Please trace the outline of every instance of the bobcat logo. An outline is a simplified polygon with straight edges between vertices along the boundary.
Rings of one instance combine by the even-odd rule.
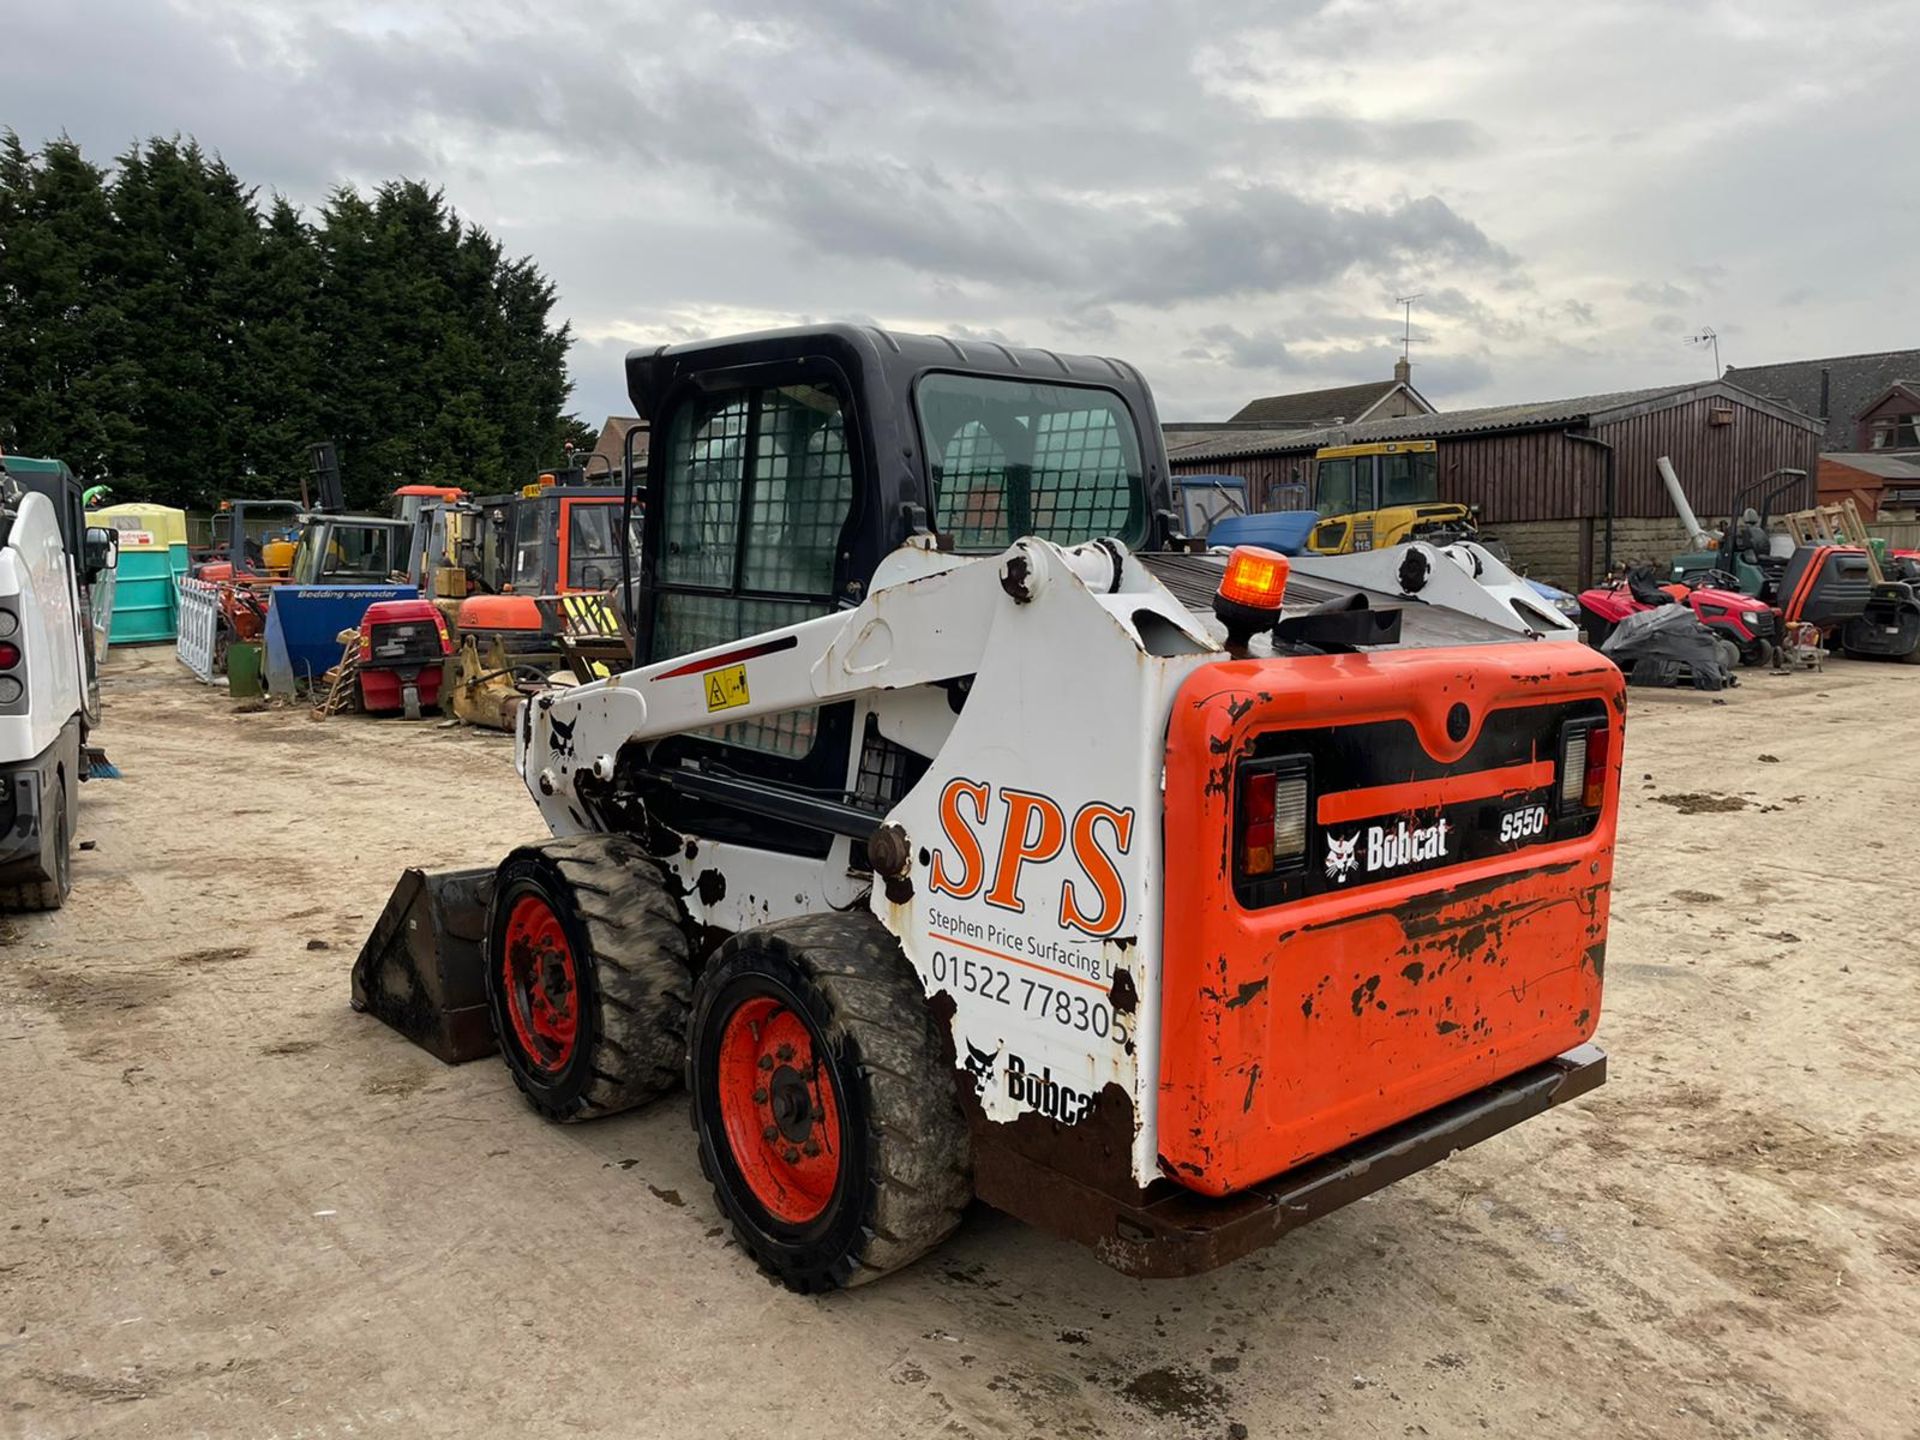
[[[1360,834],[1356,833],[1344,840],[1328,836],[1325,870],[1328,877],[1336,881],[1343,882],[1358,869],[1357,846]]]
[[[965,1068],[975,1087],[976,1093],[983,1092],[991,1077],[998,1054],[998,1051],[982,1051],[968,1039],[965,1044],[968,1055]]]

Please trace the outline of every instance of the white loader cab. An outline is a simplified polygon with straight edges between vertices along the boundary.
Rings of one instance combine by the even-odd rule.
[[[97,634],[91,609],[93,591],[111,577],[116,557],[111,530],[87,528],[79,481],[62,461],[0,456],[0,656],[0,909],[51,910],[62,907],[71,885],[70,859],[79,784],[87,775],[88,738],[100,717]]]

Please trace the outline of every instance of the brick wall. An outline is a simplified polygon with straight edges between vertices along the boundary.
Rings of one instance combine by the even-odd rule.
[[[1584,523],[1575,519],[1505,523],[1488,527],[1490,533],[1506,544],[1511,556],[1510,563],[1516,571],[1560,588],[1576,591],[1580,588],[1581,531]]]
[[[1597,581],[1604,566],[1604,520],[1552,520],[1490,524],[1488,530],[1507,544],[1515,570],[1565,590],[1577,591]],[[1688,547],[1679,520],[1620,517],[1614,521],[1614,559],[1616,567],[1652,563],[1664,570],[1671,558]],[[1591,571],[1583,574],[1583,532],[1591,530]]]

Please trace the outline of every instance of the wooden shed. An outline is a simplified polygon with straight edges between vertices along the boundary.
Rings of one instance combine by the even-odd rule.
[[[1479,408],[1312,430],[1261,430],[1250,426],[1170,427],[1166,440],[1173,472],[1241,474],[1261,509],[1289,504],[1288,483],[1300,481],[1311,495],[1315,452],[1323,447],[1383,440],[1436,439],[1442,497],[1478,506],[1482,526],[1506,541],[1518,563],[1543,580],[1572,588],[1586,585],[1616,564],[1666,560],[1685,539],[1655,462],[1668,456],[1702,522],[1725,517],[1736,493],[1778,468],[1801,468],[1808,477],[1778,508],[1810,507],[1821,432],[1819,422],[1787,406],[1717,380],[1540,403]]]

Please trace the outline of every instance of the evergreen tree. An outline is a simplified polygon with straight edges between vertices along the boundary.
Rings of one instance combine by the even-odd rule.
[[[30,156],[11,131],[0,137],[0,446],[17,452],[57,454],[92,480],[132,470],[140,453],[140,436],[133,412],[138,370],[127,358],[113,262],[112,220],[104,173],[84,160],[77,145],[63,138]]]
[[[10,131],[0,136],[0,446],[63,456],[90,480],[111,480],[118,495],[205,508],[224,496],[299,496],[309,445],[325,438],[338,446],[349,505],[383,510],[395,485],[424,480],[491,494],[517,486],[586,428],[566,414],[568,327],[552,323],[555,290],[530,259],[508,259],[492,236],[463,222],[440,191],[414,181],[387,182],[366,196],[347,186],[333,192],[312,222],[281,196],[263,210],[253,189],[191,139],[153,139],[120,155],[111,174],[92,165],[64,138],[32,153]]]

